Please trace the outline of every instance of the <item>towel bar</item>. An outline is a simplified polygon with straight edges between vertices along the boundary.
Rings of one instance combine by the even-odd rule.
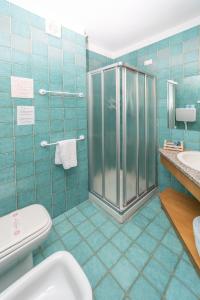
[[[48,94],[49,95],[56,96],[71,97],[78,97],[83,98],[84,96],[85,95],[81,92],[75,93],[70,92],[56,91],[50,91],[43,89],[39,89],[39,94],[43,96]]]
[[[45,147],[53,145],[57,145],[59,143],[57,142],[53,143],[49,143],[46,141],[41,141],[40,145],[41,147]],[[80,135],[79,138],[76,139],[76,141],[81,141],[85,139],[85,136],[84,135]]]

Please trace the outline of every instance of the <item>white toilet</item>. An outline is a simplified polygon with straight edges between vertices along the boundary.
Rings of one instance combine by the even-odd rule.
[[[81,268],[77,262],[72,255],[68,252],[64,251],[60,251],[53,254],[47,258],[42,262],[28,272],[5,290],[0,296],[0,300],[71,300],[92,300],[92,290],[89,282],[86,276]]]
[[[41,205],[35,204],[26,207],[22,209],[17,210],[7,215],[0,218],[0,293],[11,284],[28,271],[33,267],[32,251],[38,247],[47,237],[50,231],[52,225],[52,221],[50,216],[46,209]]]

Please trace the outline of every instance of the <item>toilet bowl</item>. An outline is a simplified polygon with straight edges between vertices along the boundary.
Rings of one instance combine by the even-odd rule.
[[[0,300],[57,300],[55,299],[64,300],[92,300],[92,290],[89,282],[86,276],[81,268],[77,262],[74,258],[69,252],[64,251],[60,251],[53,254],[47,258],[42,262],[20,278],[3,292],[0,296]]]
[[[21,276],[23,275],[33,267],[32,251],[38,247],[46,238],[51,228],[52,224],[52,220],[47,211],[43,206],[38,204],[34,204],[26,207],[22,209],[17,210],[7,215],[0,218],[0,287],[0,293]]]

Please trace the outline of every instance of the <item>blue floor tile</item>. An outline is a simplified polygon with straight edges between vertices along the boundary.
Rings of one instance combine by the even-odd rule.
[[[144,232],[138,237],[138,239],[136,241],[138,245],[139,245],[146,251],[150,253],[155,249],[157,245],[157,241],[152,237],[148,234]]]
[[[177,299],[186,300],[197,300],[200,298],[195,297],[195,295],[189,290],[185,287],[185,285],[175,278],[173,278],[169,285],[168,289],[167,290],[166,296],[166,300],[173,300]]]
[[[102,225],[107,219],[107,218],[104,214],[100,213],[98,213],[96,214],[90,218],[90,219],[95,226],[97,226],[97,227]]]
[[[112,269],[112,273],[114,277],[118,282],[121,287],[125,290],[128,290],[135,280],[137,278],[138,272],[130,263],[127,259],[123,257],[117,263]]]
[[[175,254],[180,255],[182,253],[183,249],[182,245],[178,238],[173,235],[169,233],[167,233],[163,239],[162,242],[163,246],[164,245],[174,252]]]
[[[72,227],[71,223],[69,223],[66,219],[62,221],[55,225],[55,228],[56,232],[60,235],[58,236],[62,236],[72,229]]]
[[[159,226],[154,222],[150,223],[146,228],[145,231],[154,237],[155,239],[160,240],[162,239],[166,231],[161,227]]]
[[[108,267],[106,268],[111,268],[117,261],[119,258],[121,254],[114,245],[113,245],[109,242],[101,248],[97,253],[97,254],[105,265]]]
[[[170,228],[171,226],[170,222],[164,212],[162,211],[163,212],[159,212],[161,213],[157,216],[156,217],[154,221],[155,221],[155,223],[162,227],[162,228],[166,230]]]
[[[149,258],[149,254],[139,246],[135,243],[129,248],[125,254],[129,261],[133,263],[136,266],[138,270],[141,270],[144,266],[148,260]]]
[[[165,246],[161,245],[155,250],[154,256],[167,270],[168,271],[172,273],[174,270],[178,261],[179,257],[167,248]]]
[[[87,239],[87,241],[93,250],[96,251],[100,249],[105,243],[107,240],[103,234],[99,231],[98,232],[97,230],[93,232]]]
[[[101,299],[108,300],[120,300],[124,299],[124,293],[122,289],[112,277],[108,274],[101,282],[98,286],[95,291],[95,299],[98,300],[103,300]]]
[[[139,212],[143,215],[148,219],[151,221],[154,219],[158,212],[153,209],[152,208],[148,206],[144,206],[144,208]]]
[[[59,237],[54,228],[52,228],[50,232],[50,233],[47,238],[43,243],[41,246],[43,248],[44,248],[50,245],[58,239],[59,239]]]
[[[83,241],[81,242],[75,247],[71,250],[72,255],[74,255],[74,256],[80,264],[84,264],[92,255],[93,257],[93,253],[89,246],[86,244],[87,243]]]
[[[94,215],[98,212],[97,208],[90,203],[89,202],[87,206],[82,208],[81,210],[83,214],[87,217],[90,217]]]
[[[194,269],[192,265],[182,260],[183,261],[180,261],[176,269],[175,274],[179,279],[181,281],[200,299],[200,278],[199,276]],[[183,275],[184,273],[184,277]]]
[[[135,224],[142,229],[144,229],[149,223],[149,221],[146,217],[139,213],[140,214],[135,215],[132,219],[133,223]]]
[[[65,220],[65,216],[66,215],[62,214],[57,217],[53,219],[53,224],[55,225]]]
[[[153,259],[151,259],[144,269],[143,272],[143,273],[145,276],[160,293],[163,293],[165,289],[170,278],[170,274],[158,263]]]
[[[114,222],[108,221],[107,222],[103,224],[100,228],[101,232],[108,238],[111,238],[118,230],[118,228],[112,223]]]
[[[95,287],[100,280],[106,273],[106,271],[107,271],[105,267],[102,263],[96,256],[92,256],[83,267],[84,270],[93,288]]]
[[[46,257],[54,253],[54,252],[61,251],[65,250],[65,248],[63,244],[62,245],[61,241],[57,240],[59,241],[57,241],[53,243],[49,246],[43,249],[42,252],[45,257]]]
[[[123,233],[121,231],[119,232],[113,237],[111,241],[112,241],[115,246],[121,251],[123,252],[127,250],[130,245],[132,241]]]
[[[141,234],[142,230],[132,222],[128,222],[124,224],[122,228],[122,231],[132,240],[134,240]]]
[[[79,225],[80,224],[87,219],[86,218],[81,212],[80,212],[78,212],[69,217],[70,222],[75,226]]]
[[[130,299],[135,300],[161,300],[161,295],[156,291],[154,287],[152,287],[150,283],[146,281],[147,280],[142,277],[140,277],[134,284],[130,292]],[[174,298],[173,300],[175,300]]]
[[[75,229],[72,230],[64,235],[62,238],[62,241],[66,248],[66,250],[70,250],[74,248],[81,240],[81,237]]]
[[[91,222],[87,220],[88,221],[85,221],[76,227],[79,233],[85,238],[87,238],[96,228]]]

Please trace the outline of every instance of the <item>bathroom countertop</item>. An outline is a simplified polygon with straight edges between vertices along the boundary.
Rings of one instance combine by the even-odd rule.
[[[177,154],[181,152],[175,151],[165,150],[161,148],[159,150],[160,154],[161,154],[167,159],[174,164],[177,168],[178,169],[197,185],[200,187],[200,172],[193,169],[185,165],[178,160],[177,155]]]

